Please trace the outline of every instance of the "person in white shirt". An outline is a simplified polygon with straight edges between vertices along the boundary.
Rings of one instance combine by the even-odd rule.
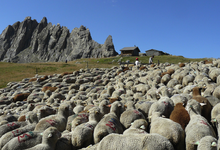
[[[138,58],[136,58],[135,64],[136,66],[140,65]]]
[[[149,60],[149,64],[152,64],[153,62],[154,55],[150,57]]]

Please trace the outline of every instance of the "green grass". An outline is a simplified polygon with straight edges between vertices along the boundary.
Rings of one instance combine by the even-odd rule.
[[[35,63],[28,63],[24,64],[14,63],[10,63],[0,62],[0,88],[5,88],[8,82],[20,81],[25,78],[29,78],[34,77],[36,73],[40,74],[41,75],[47,75],[57,73],[69,72],[81,69],[82,68],[87,68],[87,64],[89,69],[90,68],[110,68],[114,66],[119,66],[118,62],[119,58],[123,62],[130,60],[131,63],[135,62],[135,60],[136,56],[131,56],[127,57],[116,57],[100,58],[96,58],[78,59],[74,61],[70,61],[67,63],[61,62],[57,62]],[[159,62],[158,61],[161,63],[166,63],[164,62],[172,63],[176,64],[180,62],[184,63],[198,61],[196,62],[202,61],[208,59],[206,58],[192,59],[181,57],[183,56],[176,56],[165,55],[161,56],[155,56],[153,60],[155,64]],[[139,60],[143,63],[148,63],[149,57],[150,56],[138,56]]]

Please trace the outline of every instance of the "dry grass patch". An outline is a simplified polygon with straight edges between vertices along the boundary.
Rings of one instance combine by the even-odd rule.
[[[110,68],[114,66],[120,66],[118,65],[118,61],[120,58],[122,62],[129,60],[134,63],[136,56],[131,56],[129,57],[118,57],[98,58],[80,59],[73,61],[69,61],[68,63],[62,62],[56,62],[34,63],[28,63],[24,64],[16,63],[10,63],[0,62],[0,88],[2,88],[6,86],[8,82],[20,81],[25,78],[29,78],[34,77],[36,73],[40,75],[45,75],[56,74],[54,73],[60,74],[64,72],[72,72],[78,70],[82,68]],[[184,63],[187,62],[198,61],[211,60],[206,58],[196,59],[191,59],[185,58],[181,56],[176,56],[164,55],[162,56],[155,56],[154,59],[154,63],[158,62],[163,63],[167,62],[176,64],[180,62]],[[140,56],[139,59],[142,63],[148,63],[149,57],[150,56]]]

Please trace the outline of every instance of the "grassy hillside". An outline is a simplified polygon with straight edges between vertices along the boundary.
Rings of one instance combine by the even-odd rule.
[[[70,72],[81,69],[82,68],[110,68],[113,66],[119,66],[118,61],[121,57],[112,57],[108,58],[86,59],[80,59],[66,63],[64,62],[59,62],[37,63],[29,63],[25,64],[11,63],[0,62],[0,88],[1,88],[5,87],[8,82],[19,81],[20,81],[25,78],[29,78],[34,77],[36,73],[40,75],[47,75],[57,73]],[[181,56],[173,56],[165,55],[163,56],[155,56],[154,58],[154,62],[158,64],[158,62],[163,63],[167,62],[176,64],[180,62],[186,63],[184,62],[201,61],[206,59],[208,58],[195,59],[191,59],[185,58]],[[132,56],[133,57],[124,57],[120,60],[123,62],[130,60],[130,62],[134,62],[136,57]],[[148,63],[149,57],[147,56],[141,56],[143,57],[138,57],[140,62],[144,63]]]

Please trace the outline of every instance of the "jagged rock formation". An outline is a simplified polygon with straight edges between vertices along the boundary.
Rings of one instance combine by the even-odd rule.
[[[100,44],[93,40],[92,39],[89,29],[82,26],[79,28],[74,28],[70,34],[69,30],[64,26],[60,27],[60,24],[54,25],[51,23],[47,23],[47,19],[48,18],[44,17],[39,24],[35,19],[31,21],[31,17],[26,17],[23,22],[17,22],[12,25],[10,25],[4,30],[0,36],[0,61],[11,62],[25,63],[32,62],[52,62],[63,61],[67,60],[70,61],[75,59],[84,58],[97,58],[114,56],[118,55],[114,48],[111,35],[108,36],[104,44]]]

